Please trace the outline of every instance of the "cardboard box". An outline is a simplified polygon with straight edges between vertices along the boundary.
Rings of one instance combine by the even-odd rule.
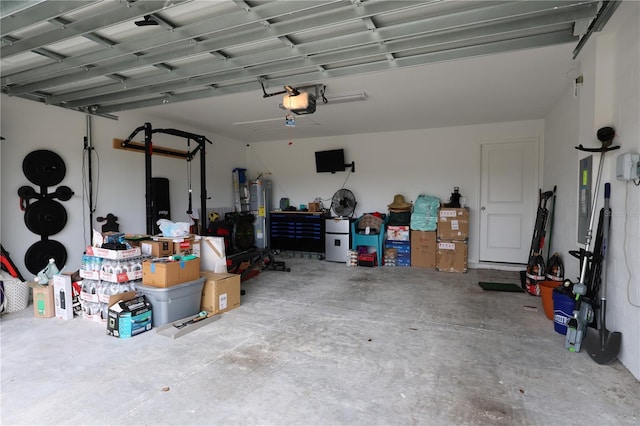
[[[162,240],[155,241],[151,240],[146,241],[142,241],[140,244],[140,248],[143,255],[151,256],[156,258],[161,257],[167,257],[174,254],[174,244],[172,241]]]
[[[318,202],[312,202],[308,203],[308,211],[311,212],[320,212],[321,210],[320,203]]]
[[[34,316],[38,318],[51,318],[55,316],[54,299],[54,292],[53,285],[38,285],[34,283],[32,284],[33,294]]]
[[[437,246],[436,231],[423,231],[411,230],[411,266],[430,268],[436,268],[437,252]]]
[[[120,259],[124,259],[133,257],[137,257],[141,255],[140,247],[135,247],[131,249],[121,250],[117,250],[105,249],[98,247],[88,246],[86,252],[87,255],[116,260]]]
[[[183,283],[196,280],[200,277],[200,258],[190,259],[192,260],[168,261],[161,261],[145,260],[143,264],[142,284],[149,286],[164,288]]]
[[[73,295],[72,280],[70,274],[57,274],[53,276],[53,283],[54,305],[55,303],[54,311],[56,317],[65,320],[71,320],[74,316]]]
[[[405,226],[391,225],[392,226],[387,226],[386,237],[387,240],[398,241],[410,241],[410,230],[409,226]]]
[[[181,241],[174,242],[174,253],[182,255],[191,255],[200,256],[201,238],[193,236],[192,237],[186,238]]]
[[[191,235],[183,237],[154,237],[153,241],[166,243],[172,246],[169,250],[172,252],[165,255],[166,256],[173,254],[186,255],[194,254],[192,255],[200,256],[200,237],[195,235]],[[155,256],[159,258],[163,256]]]
[[[438,249],[437,254],[437,264],[436,268],[438,271],[467,273],[467,266],[468,246],[466,241],[456,241],[450,240],[448,241],[438,241],[437,245]]]
[[[106,334],[120,338],[129,338],[152,329],[152,309],[150,304],[144,295],[140,296],[135,296],[135,292],[124,293],[122,299],[109,307],[107,327]]]
[[[205,279],[205,281],[202,292],[201,309],[216,314],[225,312],[236,308],[240,306],[240,292],[241,276],[238,274],[205,272],[200,272]]]
[[[103,244],[114,244],[121,243],[125,238],[125,234],[120,232],[109,231],[107,232],[102,232]]]
[[[468,238],[469,232],[469,210],[466,206],[465,208],[440,208],[438,215],[437,237],[442,240],[451,240],[462,241]]]
[[[83,291],[80,295],[80,300],[81,310],[80,314],[83,318],[95,323],[106,325],[108,324],[108,315],[109,307],[122,300],[129,300],[137,296],[137,291],[124,291],[120,293],[111,295],[106,295],[88,294]],[[77,283],[72,283],[73,285]]]
[[[410,258],[411,246],[409,241],[386,240],[385,243],[385,249],[395,248],[397,251],[398,257],[405,255]]]
[[[394,266],[407,266],[405,267],[411,266],[411,261],[410,257],[406,257],[401,255],[400,254],[396,260],[396,265]]]

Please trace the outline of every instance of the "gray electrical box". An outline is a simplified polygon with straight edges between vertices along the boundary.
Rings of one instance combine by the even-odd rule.
[[[617,156],[616,171],[616,177],[618,180],[625,181],[636,179],[640,176],[640,154],[629,153],[625,153]]]

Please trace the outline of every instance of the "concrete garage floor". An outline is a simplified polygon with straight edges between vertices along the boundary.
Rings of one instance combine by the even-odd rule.
[[[103,327],[80,318],[69,321],[32,318],[32,308],[2,316],[1,424],[136,425],[230,425],[461,425],[634,425],[640,422],[640,383],[617,361],[607,366],[597,365],[584,350],[577,354],[564,350],[563,339],[543,313],[541,299],[524,294],[483,291],[476,283],[481,280],[519,283],[518,273],[471,269],[466,275],[406,267],[350,268],[338,263],[296,258],[286,260],[291,273],[266,271],[242,284],[246,293],[239,308],[221,315],[218,320],[175,340],[150,332],[123,341],[106,335]]]

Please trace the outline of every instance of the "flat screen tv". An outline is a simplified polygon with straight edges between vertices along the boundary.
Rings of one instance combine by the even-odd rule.
[[[338,171],[341,172],[345,170],[345,164],[344,149],[336,149],[334,150],[319,151],[315,152],[316,167],[316,171],[319,173],[327,172],[334,173]]]

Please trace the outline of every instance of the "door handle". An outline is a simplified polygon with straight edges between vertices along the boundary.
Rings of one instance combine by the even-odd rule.
[[[482,205],[481,210],[485,210],[487,209],[483,206]]]

